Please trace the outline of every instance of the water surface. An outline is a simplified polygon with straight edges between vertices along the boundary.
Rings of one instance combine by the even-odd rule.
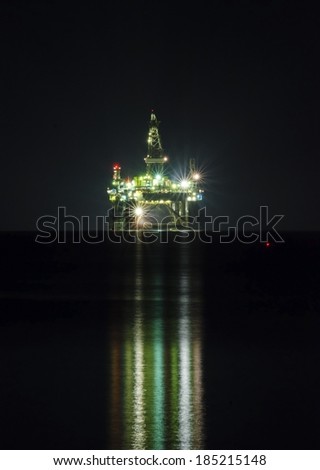
[[[2,276],[0,294],[1,316],[1,428],[3,448],[109,449],[318,448],[319,397],[319,235],[291,234],[284,245],[267,249],[261,245],[209,245],[196,241],[190,244],[113,244],[108,242],[99,245],[73,244],[42,246],[34,243],[34,234],[1,234]]]

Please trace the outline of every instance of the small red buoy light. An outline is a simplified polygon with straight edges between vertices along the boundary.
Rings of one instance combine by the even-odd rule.
[[[266,242],[265,245],[267,248],[270,247],[271,243],[270,245],[270,242]]]

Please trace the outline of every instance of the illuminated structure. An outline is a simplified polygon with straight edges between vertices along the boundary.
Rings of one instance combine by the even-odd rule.
[[[148,147],[148,153],[144,159],[146,166],[145,174],[126,179],[121,178],[121,166],[116,162],[113,167],[113,174],[112,187],[108,189],[109,199],[114,208],[115,220],[114,229],[149,227],[156,225],[160,227],[176,226],[186,221],[191,210],[197,206],[202,199],[203,190],[199,186],[203,177],[196,168],[194,159],[189,161],[189,173],[173,178],[169,178],[167,169],[168,157],[164,154],[159,133],[159,122],[152,110],[147,141]]]

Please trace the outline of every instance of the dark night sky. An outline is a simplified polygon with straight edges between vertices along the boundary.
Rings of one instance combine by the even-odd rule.
[[[176,2],[152,1],[67,3],[7,0],[1,2],[1,154],[1,229],[35,229],[35,219],[44,214],[56,214],[58,205],[65,205],[69,213],[93,216],[104,214],[108,208],[106,189],[111,178],[113,161],[121,161],[124,176],[144,169],[145,145],[150,109],[154,108],[160,121],[162,141],[173,166],[194,156],[209,172],[206,196],[211,215],[229,215],[233,218],[246,214],[257,214],[259,205],[269,205],[271,213],[286,214],[282,229],[320,229],[319,203],[319,16],[309,2],[271,1],[246,1]]]

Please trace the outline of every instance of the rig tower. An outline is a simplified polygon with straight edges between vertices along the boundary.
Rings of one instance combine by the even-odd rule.
[[[165,155],[162,147],[158,128],[159,128],[159,123],[152,109],[150,122],[149,126],[148,139],[148,152],[147,156],[144,160],[146,164],[146,173],[150,175],[161,173],[162,175],[163,171],[163,165],[168,159]]]

